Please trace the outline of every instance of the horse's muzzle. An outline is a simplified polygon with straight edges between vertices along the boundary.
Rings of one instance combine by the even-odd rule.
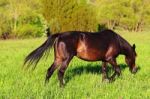
[[[135,66],[132,70],[131,68],[131,73],[135,74],[138,70],[137,66],[136,68]]]

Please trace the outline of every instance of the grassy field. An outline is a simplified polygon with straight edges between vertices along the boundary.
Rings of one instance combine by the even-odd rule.
[[[29,99],[27,98],[36,99],[150,99],[150,32],[132,33],[120,32],[122,36],[128,40],[131,44],[135,43],[137,47],[137,53],[138,55],[136,64],[141,68],[136,75],[131,74],[127,65],[125,65],[124,59],[123,55],[118,57],[118,62],[121,66],[122,72],[122,77],[118,78],[112,83],[101,83],[102,76],[101,71],[101,62],[88,62],[75,58],[72,60],[65,74],[66,85],[64,88],[60,88],[57,76],[57,71],[55,72],[47,86],[44,86],[44,82],[45,76],[47,69],[51,64],[53,60],[53,53],[50,54],[47,60],[43,59],[38,65],[36,69],[32,72],[31,70],[27,71],[22,69],[23,60],[27,54],[44,42],[45,38],[37,39],[14,40],[0,41],[0,99]],[[109,73],[112,73],[112,70],[110,68]]]

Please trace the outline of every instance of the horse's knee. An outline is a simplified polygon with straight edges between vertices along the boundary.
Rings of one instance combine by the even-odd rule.
[[[118,76],[120,76],[121,72],[121,70],[119,66],[114,70],[117,72]]]

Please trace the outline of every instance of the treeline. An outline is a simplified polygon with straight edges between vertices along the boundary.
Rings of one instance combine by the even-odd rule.
[[[75,30],[80,31],[99,31],[103,29],[104,28],[115,29],[119,29],[131,31],[137,31],[135,32],[146,30],[144,29],[149,28],[150,24],[150,1],[148,0],[0,0],[0,36],[3,38],[18,38],[39,37],[43,36],[47,27],[49,27],[51,32],[53,33],[67,31],[71,31]]]
[[[54,33],[57,32],[78,30],[79,31],[96,31],[96,26],[98,22],[97,23],[96,16],[95,7],[92,5],[87,3],[87,0],[43,0],[43,14],[45,18],[48,22],[51,30],[53,34]]]
[[[149,27],[150,23],[150,0],[97,0],[97,4],[98,14],[97,16],[100,24],[104,24],[105,25],[109,28],[113,29],[117,28],[126,30],[131,31],[141,31]]]
[[[7,39],[8,38],[21,38],[38,37],[42,36],[45,31],[46,26],[45,20],[41,13],[42,6],[41,5],[41,1],[39,0],[0,0],[0,34],[1,38]]]
[[[60,0],[43,0],[44,7],[43,14],[46,19],[48,22],[51,28],[52,32],[57,32],[61,31],[74,30],[93,31],[96,31],[101,29],[102,28],[118,29],[122,29],[130,31],[141,31],[148,27],[150,24],[150,1],[148,0],[64,0],[66,1]]]

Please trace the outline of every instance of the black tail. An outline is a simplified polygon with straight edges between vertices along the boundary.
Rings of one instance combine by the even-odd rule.
[[[49,53],[49,49],[53,46],[54,43],[56,38],[60,35],[59,34],[55,34],[53,35],[49,35],[48,39],[39,47],[33,51],[25,58],[24,65],[27,64],[28,67],[33,64],[34,64],[34,68],[35,68],[37,64],[42,57],[43,56]]]

